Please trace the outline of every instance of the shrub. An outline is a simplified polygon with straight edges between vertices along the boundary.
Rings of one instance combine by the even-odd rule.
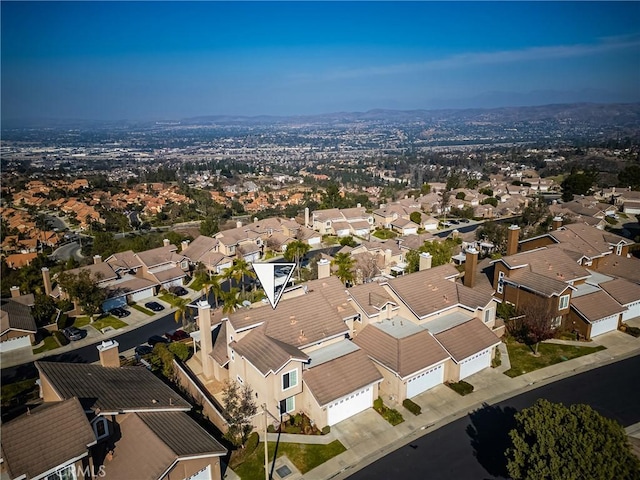
[[[186,361],[190,357],[191,353],[191,348],[185,343],[176,342],[174,343],[170,343],[168,347],[169,351],[182,362]]]
[[[417,416],[421,414],[421,407],[417,404],[408,398],[403,401],[403,406],[412,413]]]
[[[401,413],[394,409],[387,409],[386,413],[385,414],[385,418],[392,426],[396,426],[404,421],[404,419]]]
[[[63,346],[67,345],[70,343],[69,339],[65,336],[63,332],[59,331],[54,331],[53,334],[60,345]]]
[[[62,330],[63,329],[68,327],[71,323],[67,314],[68,313],[62,313],[58,319],[57,324],[58,329]]]
[[[330,426],[328,425],[324,427],[323,426],[321,433],[323,434],[321,435],[326,435],[330,433]]]
[[[172,378],[174,373],[173,361],[174,357],[165,344],[159,343],[154,346],[153,351],[150,357],[150,362],[152,366],[153,370],[161,370],[163,376],[167,378]]]
[[[457,393],[462,396],[472,393],[474,389],[473,385],[461,380],[461,381],[453,383],[454,382],[447,382],[446,385]]]
[[[629,334],[637,338],[638,337],[640,337],[640,328],[632,326],[626,325],[624,331]]]
[[[271,424],[269,424],[267,428],[267,432],[270,433],[276,433],[276,431],[275,427]]]
[[[491,366],[494,368],[501,366],[501,355],[500,350],[496,349],[494,358],[492,360]]]
[[[374,400],[373,405],[374,409],[380,413],[383,411],[384,405],[382,400],[379,396],[378,398]]]

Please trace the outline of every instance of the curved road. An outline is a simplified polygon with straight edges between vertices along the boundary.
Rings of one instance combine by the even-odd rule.
[[[508,443],[507,433],[513,413],[531,405],[539,398],[545,398],[553,402],[589,404],[600,413],[627,426],[640,422],[640,356],[633,357],[549,384],[491,406],[487,406],[477,411],[413,441],[348,477],[354,480],[411,479],[476,480],[504,478],[506,473],[503,453]]]

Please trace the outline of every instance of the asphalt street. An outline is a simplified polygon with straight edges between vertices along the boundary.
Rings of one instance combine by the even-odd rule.
[[[508,444],[507,432],[514,412],[532,405],[539,397],[566,404],[581,403],[589,404],[600,413],[619,422],[625,427],[640,422],[640,355],[549,384],[491,406],[487,406],[424,436],[415,439],[349,477],[354,480],[365,479],[380,479],[476,480],[505,478],[504,450]]]

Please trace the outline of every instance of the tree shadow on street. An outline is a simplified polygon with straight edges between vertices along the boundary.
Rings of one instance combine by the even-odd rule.
[[[492,406],[485,403],[482,407],[469,414],[471,424],[465,429],[471,440],[471,445],[474,449],[474,455],[485,470],[492,476],[508,478],[505,453],[506,449],[511,446],[511,440],[508,434],[515,425],[514,415],[518,412],[515,408],[507,407],[503,409],[498,406]]]

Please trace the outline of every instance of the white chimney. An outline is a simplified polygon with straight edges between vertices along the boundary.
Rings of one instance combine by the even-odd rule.
[[[98,264],[102,263],[102,256],[100,255],[94,255],[93,258],[94,264]]]
[[[200,333],[201,357],[201,361],[203,369],[203,374],[205,378],[209,379],[213,377],[213,367],[209,356],[213,348],[213,344],[211,330],[211,305],[205,300],[201,300],[197,302],[198,308],[198,325]]]
[[[318,268],[318,279],[321,279],[329,277],[331,275],[330,262],[327,258],[322,258],[317,262]]]
[[[242,221],[238,220],[237,222],[236,220],[236,228],[241,228],[242,226]]]
[[[430,253],[426,252],[422,252],[419,256],[419,271],[430,269],[432,265],[432,256]]]
[[[170,240],[165,238],[164,240],[163,238],[163,244],[166,248],[167,247],[170,245]]]

